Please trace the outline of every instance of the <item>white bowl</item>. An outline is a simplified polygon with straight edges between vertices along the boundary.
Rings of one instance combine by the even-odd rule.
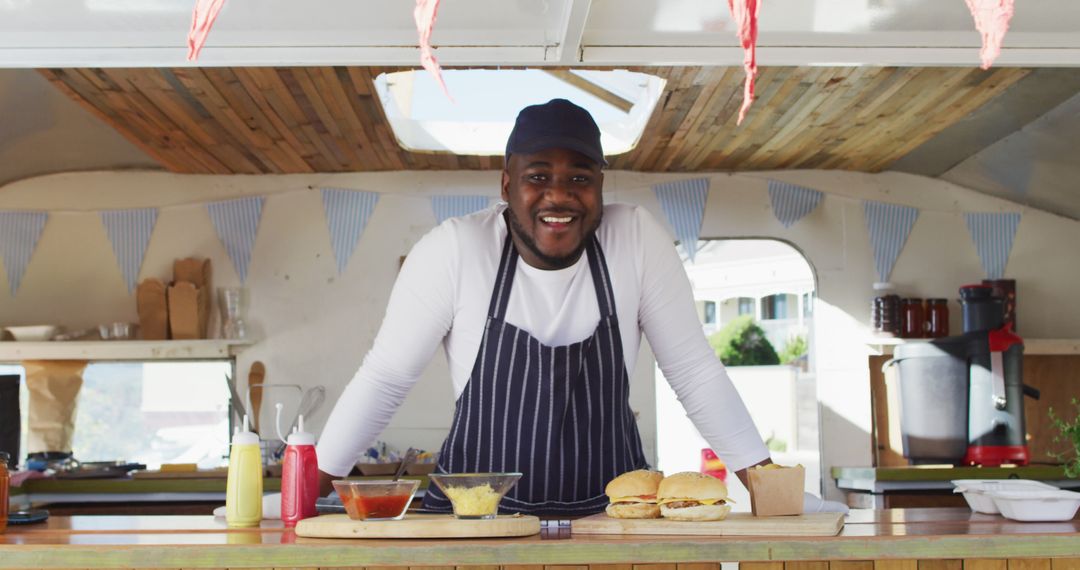
[[[1063,490],[1038,490],[993,491],[989,492],[1001,514],[1007,518],[1019,521],[1063,521],[1072,519],[1080,506],[1080,493]]]
[[[953,493],[962,493],[970,508],[977,513],[992,514],[997,514],[1001,512],[989,493],[996,491],[1057,490],[1057,487],[1037,481],[1020,479],[966,479],[951,481],[956,487]]]
[[[59,327],[52,325],[38,325],[36,326],[11,326],[4,329],[12,335],[16,341],[46,341],[51,340],[53,336],[59,332]]]

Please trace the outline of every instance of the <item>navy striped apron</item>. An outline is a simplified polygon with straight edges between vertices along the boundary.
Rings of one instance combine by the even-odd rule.
[[[503,250],[481,345],[469,381],[457,401],[451,430],[441,449],[437,471],[443,473],[492,472],[520,472],[524,475],[500,503],[500,512],[558,515],[588,514],[603,511],[609,501],[603,491],[607,481],[624,472],[647,467],[636,422],[629,404],[629,383],[610,278],[599,242],[593,236],[586,249],[601,317],[597,330],[583,342],[551,347],[504,320],[519,255],[508,234]],[[435,485],[430,485],[424,499],[424,508],[449,513],[451,503]]]

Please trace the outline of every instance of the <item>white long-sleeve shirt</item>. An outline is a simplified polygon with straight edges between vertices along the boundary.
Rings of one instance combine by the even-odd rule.
[[[317,448],[320,469],[334,476],[344,476],[391,419],[441,343],[447,355],[456,398],[461,395],[468,381],[480,347],[500,255],[508,231],[504,218],[505,203],[471,215],[447,220],[423,237],[409,253],[394,286],[383,322],[371,349],[329,416]],[[610,273],[628,374],[632,375],[643,331],[664,374],[700,433],[731,470],[743,469],[768,457],[768,452],[727,373],[708,344],[695,310],[690,284],[670,236],[645,209],[627,204],[606,204],[597,234]],[[576,343],[592,335],[601,319],[586,255],[582,255],[578,262],[564,270],[537,270],[519,258],[505,320],[529,333],[548,346]]]

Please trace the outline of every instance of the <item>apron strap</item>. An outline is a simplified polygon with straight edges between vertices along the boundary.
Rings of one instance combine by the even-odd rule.
[[[517,249],[513,246],[510,232],[508,228],[506,239],[502,251],[500,263],[490,301],[488,314],[489,318],[504,320],[511,289],[515,274],[518,257]]]
[[[615,312],[614,298],[611,281],[604,255],[598,240],[594,234],[586,249],[588,256],[590,269],[598,302],[599,310],[602,318],[614,316]]]

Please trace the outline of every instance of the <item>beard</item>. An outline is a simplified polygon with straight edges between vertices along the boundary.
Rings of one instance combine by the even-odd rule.
[[[544,263],[555,269],[563,269],[572,265],[577,261],[588,244],[593,238],[602,218],[602,209],[594,225],[587,230],[578,246],[569,254],[562,256],[552,256],[541,251],[533,238],[526,230],[517,218],[512,209],[508,207],[504,212],[511,232],[534,255]]]

